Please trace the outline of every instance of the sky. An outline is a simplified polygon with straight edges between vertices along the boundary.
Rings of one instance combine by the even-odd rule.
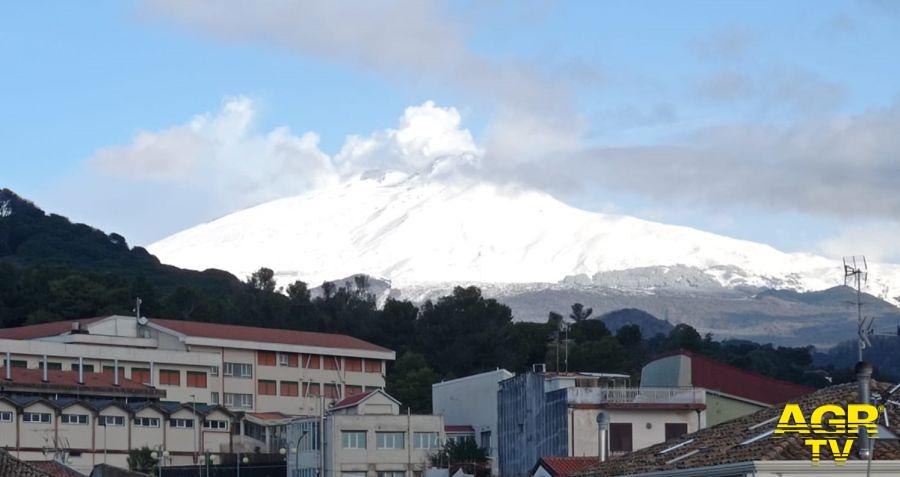
[[[109,2],[6,2],[0,5],[0,98],[4,113],[0,119],[0,187],[7,187],[52,212],[125,236],[132,244],[147,245],[170,234],[248,206],[321,187],[373,168],[415,170],[448,153],[475,156],[478,178],[539,188],[574,206],[597,212],[626,214],[770,244],[785,251],[840,255],[865,254],[877,260],[900,262],[900,192],[900,60],[900,3],[889,1],[501,1],[187,1],[149,0]]]

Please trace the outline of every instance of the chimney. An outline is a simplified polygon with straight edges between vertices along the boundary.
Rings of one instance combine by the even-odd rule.
[[[46,384],[49,380],[48,375],[48,360],[47,355],[43,355],[42,369],[43,369],[42,377],[42,381]]]
[[[598,426],[598,456],[599,462],[605,462],[608,457],[608,451],[609,447],[608,440],[609,419],[606,413],[600,411],[596,417],[596,421]]]
[[[114,384],[115,386],[119,386],[119,372],[118,359],[114,359]]]
[[[7,351],[6,354],[6,362],[5,364],[6,378],[7,382],[12,380],[11,371],[11,352]]]
[[[870,404],[870,380],[872,375],[873,369],[872,365],[863,361],[856,363],[855,370],[858,380],[859,404]],[[870,459],[872,452],[872,442],[869,437],[868,430],[861,426],[859,427],[859,457],[862,459]]]
[[[83,357],[79,357],[79,369],[78,380],[78,384],[84,384],[84,368]]]

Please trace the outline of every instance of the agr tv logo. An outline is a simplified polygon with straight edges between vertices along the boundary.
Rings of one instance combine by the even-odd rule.
[[[854,443],[859,439],[861,427],[871,439],[877,435],[876,422],[880,409],[868,404],[848,404],[846,408],[831,404],[821,406],[812,411],[808,422],[798,404],[786,404],[772,437],[776,438],[785,437],[790,434],[805,436],[804,444],[810,448],[813,462],[819,462],[822,448],[827,446],[836,462],[845,462],[853,449]],[[839,437],[845,437],[845,442],[841,443]]]

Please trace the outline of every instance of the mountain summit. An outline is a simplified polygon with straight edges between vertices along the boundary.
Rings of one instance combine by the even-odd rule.
[[[770,288],[806,291],[826,289],[842,283],[841,262],[809,254],[784,253],[768,245],[730,238],[681,226],[666,225],[626,216],[590,212],[571,207],[545,193],[519,186],[504,186],[448,173],[453,168],[436,165],[421,173],[380,172],[362,174],[340,183],[300,195],[268,202],[177,233],[148,247],[165,263],[195,269],[220,268],[243,278],[262,266],[273,268],[281,285],[300,279],[312,285],[361,272],[390,282],[393,288],[416,288],[428,284],[465,283],[502,284],[553,283],[635,289],[734,287]],[[900,286],[900,266],[874,266],[869,291],[894,303]]]

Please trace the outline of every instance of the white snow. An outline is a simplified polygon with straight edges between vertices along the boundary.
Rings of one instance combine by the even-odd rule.
[[[275,200],[183,231],[151,245],[148,249],[165,263],[198,270],[219,267],[243,278],[264,265],[276,271],[280,285],[300,279],[315,287],[323,281],[363,273],[391,281],[393,288],[414,287],[427,283],[472,282],[501,284],[554,283],[567,277],[646,267],[681,265],[698,269],[723,286],[748,285],[796,289],[802,291],[825,289],[843,283],[841,261],[808,254],[786,253],[764,244],[730,238],[689,228],[655,223],[627,216],[595,213],[573,208],[543,192],[455,178],[437,178],[429,174],[382,173],[364,175],[299,196]],[[870,265],[869,291],[893,302],[900,293],[900,265]]]
[[[11,203],[10,199],[0,202],[0,218],[7,217],[13,214]]]

